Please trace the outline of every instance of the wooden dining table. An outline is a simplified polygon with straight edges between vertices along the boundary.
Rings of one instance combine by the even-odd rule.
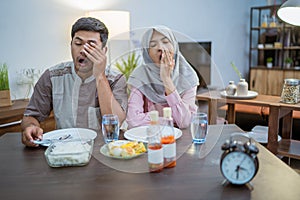
[[[258,147],[259,169],[251,184],[236,186],[225,182],[220,170],[220,159],[223,152],[220,147],[234,132],[244,132],[235,124],[229,125],[209,125],[206,144],[198,145],[193,144],[188,129],[182,129],[183,135],[176,140],[177,152],[177,164],[175,168],[165,169],[159,173],[150,173],[142,168],[147,165],[147,154],[128,160],[116,159],[105,157],[105,161],[99,150],[103,144],[101,134],[96,137],[91,159],[87,165],[79,167],[68,167],[52,168],[47,164],[44,154],[46,147],[30,148],[24,146],[21,142],[21,133],[7,133],[0,137],[0,199],[6,200],[13,199],[70,199],[74,200],[79,199],[152,199],[260,199],[300,199],[300,177],[295,171],[269,151],[263,146],[253,141]]]
[[[236,116],[235,113],[235,105],[239,104],[251,106],[259,106],[269,108],[268,123],[268,139],[267,148],[275,154],[279,154],[282,156],[286,156],[291,158],[300,159],[300,142],[292,139],[292,126],[293,120],[292,116],[294,111],[300,111],[300,103],[294,104],[289,104],[281,102],[280,96],[264,95],[259,94],[253,98],[226,98],[220,95],[220,91],[214,90],[198,94],[196,98],[199,101],[208,101],[208,106],[209,124],[217,124],[218,106],[220,103],[227,104],[226,118],[227,118],[229,124],[234,124]],[[278,143],[278,134],[281,133],[283,139]],[[280,120],[282,120],[282,125],[280,130]]]

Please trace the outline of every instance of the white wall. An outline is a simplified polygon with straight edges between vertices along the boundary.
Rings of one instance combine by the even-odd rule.
[[[220,80],[216,79],[218,71],[226,85],[229,80],[238,80],[238,77],[229,64],[232,60],[247,79],[248,67],[248,63],[250,7],[254,5],[266,5],[266,0],[225,0],[174,0],[170,1],[164,0],[87,0],[83,1],[73,0],[4,0],[0,2],[0,63],[6,62],[9,67],[9,72],[12,98],[23,98],[26,92],[26,88],[16,84],[18,78],[16,72],[23,68],[38,68],[43,70],[60,62],[71,59],[70,50],[70,30],[71,26],[77,19],[85,14],[87,8],[92,5],[93,10],[128,10],[131,14],[131,28],[134,29],[153,25],[162,24],[166,25],[174,30],[190,37],[197,41],[212,41],[212,58],[217,70],[213,71],[212,80],[212,85],[221,85]]]

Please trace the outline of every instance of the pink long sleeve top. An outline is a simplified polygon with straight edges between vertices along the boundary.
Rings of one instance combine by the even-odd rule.
[[[150,121],[150,117],[149,112],[153,110],[157,110],[159,112],[160,120],[162,119],[163,109],[165,107],[171,107],[172,111],[172,115],[174,122],[178,128],[187,128],[190,124],[192,114],[197,111],[197,107],[195,101],[197,86],[185,91],[181,96],[180,96],[176,90],[168,96],[165,96],[167,104],[156,104],[152,102],[148,99],[136,88],[132,87],[129,99],[127,116],[126,120],[128,124],[128,129],[139,126],[145,125],[149,125]]]

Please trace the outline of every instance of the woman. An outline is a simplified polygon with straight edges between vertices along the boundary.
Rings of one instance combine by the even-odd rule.
[[[181,54],[175,36],[169,28],[162,26],[158,27],[153,27],[145,32],[142,39],[143,57],[143,64],[135,69],[130,76],[128,83],[130,90],[130,95],[128,104],[127,121],[129,129],[133,127],[144,125],[148,125],[150,121],[149,111],[156,110],[162,115],[162,111],[164,107],[171,107],[172,111],[172,115],[175,125],[180,128],[185,128],[189,126],[192,114],[198,109],[195,103],[196,92],[199,81],[196,73]]]

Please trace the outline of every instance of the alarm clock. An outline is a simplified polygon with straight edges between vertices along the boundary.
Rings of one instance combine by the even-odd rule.
[[[242,133],[232,133],[229,140],[228,140],[222,145],[221,149],[224,151],[221,157],[220,164],[220,169],[222,173],[226,180],[232,184],[236,185],[240,185],[248,183],[254,178],[258,170],[259,166],[257,155],[259,151],[257,147],[253,141],[252,143],[250,136],[246,134]],[[237,138],[245,137],[246,141],[243,142],[241,139],[237,140]]]

